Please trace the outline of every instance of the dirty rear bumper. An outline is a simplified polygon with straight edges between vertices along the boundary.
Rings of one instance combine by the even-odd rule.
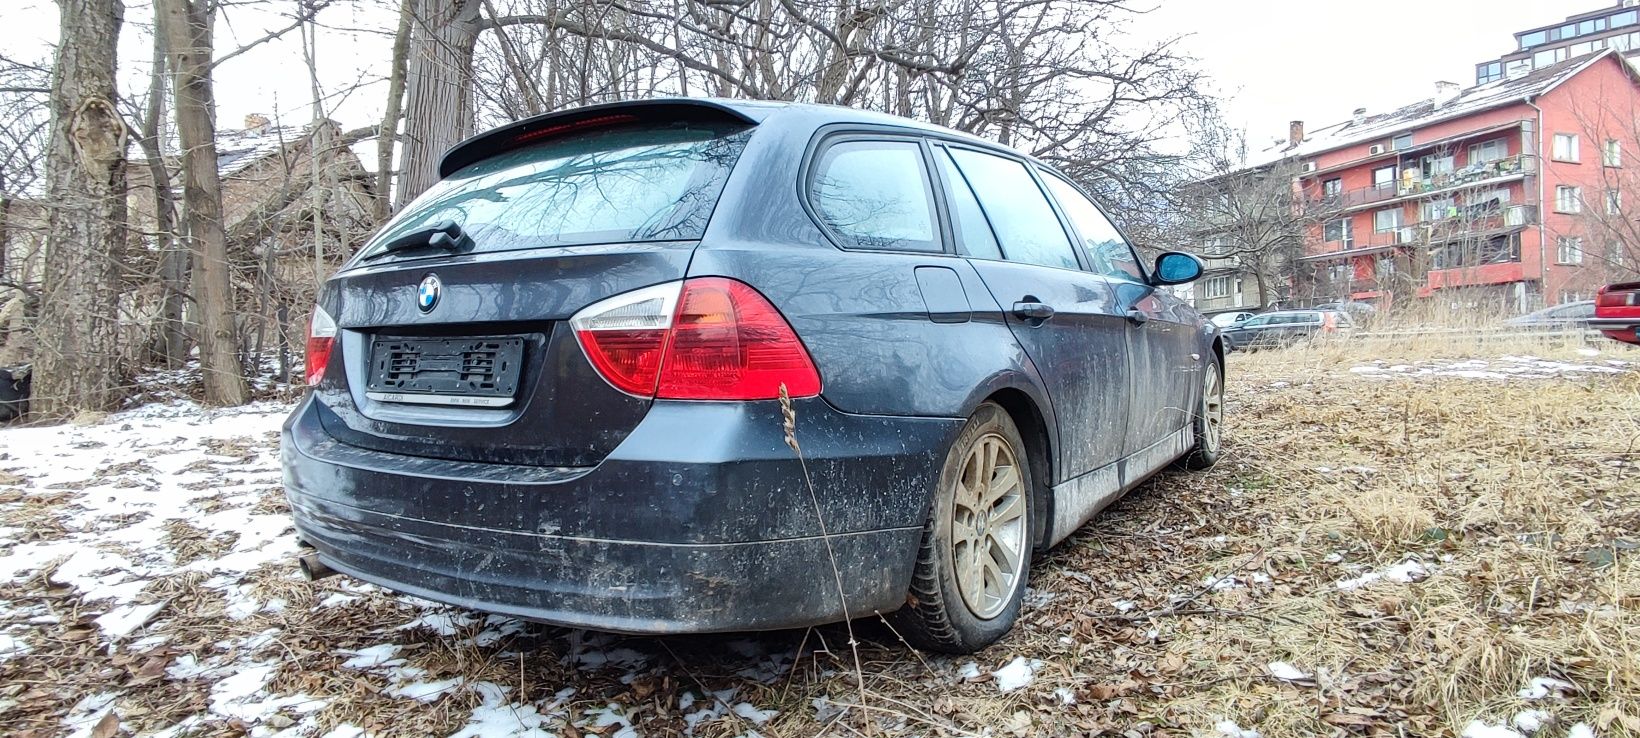
[[[470,463],[398,455],[344,445],[325,434],[314,403],[303,401],[285,425],[281,448],[287,492],[300,536],[335,570],[405,593],[466,607],[570,626],[634,633],[714,632],[799,627],[892,610],[902,605],[939,466],[961,420],[849,415],[815,399],[798,402],[798,433],[815,493],[811,497],[802,466],[784,442],[777,403],[662,403],[596,468],[554,468]],[[842,601],[831,561],[842,576]]]

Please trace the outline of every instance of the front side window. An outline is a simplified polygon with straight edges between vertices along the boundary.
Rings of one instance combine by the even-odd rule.
[[[1098,207],[1068,182],[1049,172],[1043,172],[1044,181],[1083,239],[1086,253],[1090,258],[1094,272],[1107,276],[1134,281],[1143,282],[1144,276],[1132,249],[1123,236]]]
[[[973,189],[1007,260],[1044,266],[1072,269],[1080,268],[1072,245],[1052,207],[1024,164],[1016,160],[967,149],[951,149],[951,156]]]
[[[600,243],[699,239],[702,235],[728,175],[750,134],[744,126],[691,124],[676,126],[629,126],[588,131],[505,152],[472,164],[435,184],[403,209],[358,255],[361,260],[380,254],[387,244],[418,229],[447,220],[455,221],[473,241],[472,251],[481,252]]]
[[[1580,161],[1579,138],[1576,134],[1555,133],[1553,138],[1552,151],[1552,158],[1558,161],[1576,163]]]
[[[920,145],[905,141],[845,141],[829,147],[817,162],[810,188],[814,208],[826,225],[849,247],[869,249],[931,251],[943,250],[937,234],[933,199],[924,168]]]

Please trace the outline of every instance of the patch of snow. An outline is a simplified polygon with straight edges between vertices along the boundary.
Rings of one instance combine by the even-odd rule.
[[[1061,705],[1072,705],[1077,703],[1074,691],[1066,687],[1059,687],[1054,689],[1053,693]]]
[[[1367,586],[1382,580],[1400,583],[1409,583],[1421,581],[1427,578],[1431,572],[1419,561],[1414,559],[1405,561],[1381,571],[1369,571],[1354,577],[1338,581],[1334,584],[1339,591],[1350,591]]]
[[[732,710],[734,714],[760,726],[780,713],[776,709],[759,709],[750,703],[741,702],[734,705]]]
[[[958,678],[966,680],[972,680],[980,678],[982,673],[976,662],[966,662],[958,669]]]
[[[1569,730],[1567,734],[1567,738],[1598,738],[1593,728],[1582,721],[1573,725]]]
[[[113,707],[114,701],[120,696],[116,692],[102,692],[89,695],[83,698],[73,706],[63,720],[63,726],[73,729],[69,734],[69,738],[89,738],[94,727]]]
[[[364,738],[366,732],[363,728],[349,724],[344,723],[334,727],[323,735],[319,738]]]
[[[392,644],[382,644],[357,650],[341,649],[342,653],[352,654],[352,657],[343,662],[342,667],[351,669],[368,670],[403,665],[405,660],[397,657],[400,646]]]
[[[1532,678],[1527,686],[1518,691],[1518,696],[1523,699],[1532,700],[1540,700],[1552,696],[1556,698],[1564,698],[1566,693],[1576,689],[1573,684],[1556,678],[1539,676]]]
[[[1517,712],[1511,720],[1511,724],[1522,733],[1529,734],[1535,733],[1551,721],[1551,714],[1542,710],[1532,709]]]
[[[1267,668],[1270,674],[1277,679],[1289,682],[1297,682],[1311,679],[1312,675],[1301,670],[1287,662],[1281,661],[1267,663]]]
[[[1495,725],[1478,719],[1470,722],[1460,734],[1460,738],[1525,738],[1520,733],[1504,725]]]
[[[992,672],[999,690],[1005,693],[1014,691],[1029,685],[1033,681],[1035,674],[1043,665],[1043,661],[1022,657],[1016,657],[1003,667]]]
[[[474,709],[465,726],[448,738],[554,738],[555,734],[543,729],[548,723],[551,714],[544,714],[533,704],[523,704],[511,702],[506,698],[507,688],[488,682],[476,682],[473,686],[475,692],[480,696],[481,704]]]
[[[1244,729],[1236,722],[1225,718],[1214,725],[1218,738],[1262,738],[1261,733],[1254,729]]]
[[[1112,606],[1120,613],[1126,613],[1134,609],[1137,605],[1137,603],[1131,600],[1121,599],[1112,602]]]
[[[391,696],[406,698],[422,702],[434,702],[466,681],[460,676],[447,679],[432,681],[422,681],[403,683],[388,688],[385,692]]]
[[[96,618],[94,622],[101,630],[106,638],[111,641],[123,638],[146,623],[158,612],[166,606],[166,601],[144,605],[130,605],[118,607]]]

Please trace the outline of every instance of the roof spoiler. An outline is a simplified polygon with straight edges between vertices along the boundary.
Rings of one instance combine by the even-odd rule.
[[[438,167],[441,179],[472,164],[523,144],[580,129],[642,121],[683,122],[736,122],[755,125],[759,120],[732,106],[713,100],[682,98],[628,101],[593,105],[538,115],[495,128],[460,142],[445,153]]]

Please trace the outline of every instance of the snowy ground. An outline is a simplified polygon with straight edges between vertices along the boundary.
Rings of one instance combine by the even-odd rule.
[[[279,484],[276,431],[287,407],[271,403],[209,413],[180,400],[115,414],[93,425],[0,429],[0,735],[508,736],[977,735],[1265,736],[1308,735],[1615,736],[1640,731],[1640,681],[1617,648],[1640,649],[1640,567],[1630,553],[1640,521],[1640,461],[1627,439],[1640,435],[1640,372],[1609,355],[1355,362],[1295,374],[1278,351],[1232,359],[1231,451],[1209,475],[1170,474],[1140,490],[1035,567],[1027,609],[1014,636],[972,658],[909,653],[884,628],[864,622],[858,664],[841,626],[802,632],[702,638],[626,638],[546,627],[436,605],[337,577],[309,584],[294,573],[295,543]],[[1398,383],[1382,377],[1487,381]]]

